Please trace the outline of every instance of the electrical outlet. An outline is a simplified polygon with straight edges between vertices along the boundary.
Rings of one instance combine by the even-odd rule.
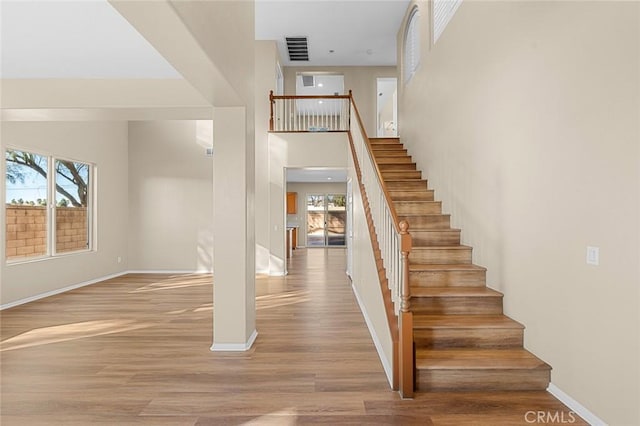
[[[587,264],[596,266],[599,265],[599,248],[597,247],[587,246],[586,258],[586,262]]]

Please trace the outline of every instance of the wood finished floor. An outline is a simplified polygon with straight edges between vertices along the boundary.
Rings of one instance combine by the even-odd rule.
[[[257,341],[250,351],[240,354],[210,353],[212,329],[212,277],[199,275],[148,275],[132,274],[14,308],[1,312],[0,381],[1,389],[0,422],[3,426],[14,425],[291,425],[295,424],[404,425],[527,425],[527,411],[546,411],[567,423],[571,411],[546,392],[472,393],[442,393],[420,394],[413,400],[402,400],[390,390],[380,362],[345,273],[344,249],[297,249],[289,264],[290,276],[257,279]],[[585,424],[578,417],[573,424]]]

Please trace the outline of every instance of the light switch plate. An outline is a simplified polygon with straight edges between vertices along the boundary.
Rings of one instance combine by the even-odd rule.
[[[590,265],[595,265],[595,266],[599,265],[599,248],[597,247],[587,246],[586,259],[586,263]]]

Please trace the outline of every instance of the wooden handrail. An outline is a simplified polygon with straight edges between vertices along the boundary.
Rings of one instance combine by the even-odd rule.
[[[351,99],[350,95],[271,95],[270,98],[271,100],[282,99]]]
[[[372,156],[373,149],[365,129],[359,112],[352,95],[352,91],[350,89],[349,94],[352,104],[356,113],[356,117],[362,133],[364,136],[364,141],[367,146],[367,151],[375,168],[378,181],[382,189],[390,211],[393,220],[393,224],[396,231],[399,235],[401,233],[400,222],[394,205],[376,161]],[[409,251],[412,249],[409,246]]]
[[[394,375],[393,382],[403,398],[412,398],[414,393],[414,367],[413,316],[410,308],[409,255],[412,248],[412,238],[409,232],[409,223],[405,220],[400,222],[394,205],[379,168],[373,156],[373,149],[365,129],[351,90],[349,92],[350,102],[354,109],[357,121],[360,128],[369,158],[375,170],[378,182],[381,188],[391,215],[394,229],[400,237],[401,265],[403,281],[400,292],[401,302],[396,324],[397,328],[392,330],[393,347],[395,359],[393,367]],[[354,158],[358,180],[362,182],[361,170],[357,161],[357,157],[350,130],[349,137],[352,154]],[[387,298],[384,298],[386,313],[391,327],[395,314],[387,302]],[[372,239],[374,234],[370,234]]]
[[[348,95],[275,95],[270,90],[269,97],[270,105],[269,132],[285,132],[289,133],[314,131],[331,132],[346,132],[349,128],[350,118],[348,113],[344,114],[350,108],[344,109],[352,98]],[[309,110],[309,105],[304,106],[308,109],[302,111],[298,108],[304,103],[313,103],[314,100],[318,100],[318,104],[325,102],[328,109],[318,106],[319,111]],[[336,109],[336,105],[342,106]]]

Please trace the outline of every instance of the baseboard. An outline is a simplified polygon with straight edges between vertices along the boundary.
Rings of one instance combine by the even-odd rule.
[[[119,277],[128,273],[128,271],[117,273],[90,280],[79,283],[36,295],[16,301],[1,305],[0,306],[0,310],[3,310],[31,302],[62,293],[83,287],[107,280]]]
[[[581,404],[552,383],[551,382],[546,390],[554,396],[592,426],[608,426],[607,423],[602,420]]]
[[[382,364],[390,386],[393,387],[393,373],[392,364],[386,356],[382,348],[382,346],[369,317],[365,307],[361,300],[360,296],[355,286],[352,284],[352,288],[359,306],[364,318],[369,331]]]
[[[221,343],[216,343],[214,342],[210,349],[211,351],[216,352],[241,352],[249,350],[252,346],[256,339],[258,334],[255,329],[246,343],[233,344]]]

